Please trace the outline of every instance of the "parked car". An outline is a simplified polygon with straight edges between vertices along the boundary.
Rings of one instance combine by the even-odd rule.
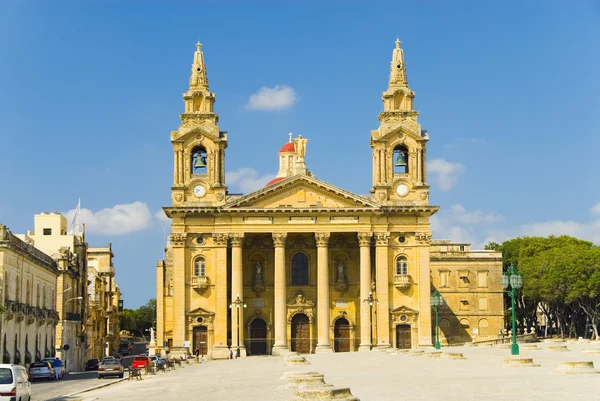
[[[29,377],[31,381],[38,379],[44,379],[49,381],[55,379],[55,370],[51,363],[47,361],[42,361],[40,362],[36,362],[30,365],[29,372]]]
[[[108,376],[117,376],[122,379],[124,374],[124,369],[122,365],[119,360],[113,358],[111,359],[106,358],[98,365],[98,379]]]
[[[85,371],[91,371],[98,370],[99,364],[99,360],[97,359],[90,359],[86,362]]]
[[[118,353],[124,355],[129,355],[130,351],[130,347],[128,342],[121,342],[118,349]]]
[[[150,358],[147,356],[140,355],[135,357],[134,358],[132,364],[132,368],[136,369],[140,369],[145,368],[149,366],[151,362]]]
[[[55,358],[45,358],[41,360],[43,361],[41,362],[49,362],[54,370],[59,369],[59,379],[62,379],[64,375],[64,365],[58,368],[56,368],[55,363]]]
[[[31,395],[31,385],[27,371],[24,367],[18,365],[0,364],[0,400],[25,400],[30,401]]]

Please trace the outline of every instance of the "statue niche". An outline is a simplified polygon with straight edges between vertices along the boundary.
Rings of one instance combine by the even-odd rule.
[[[259,293],[263,291],[264,289],[263,268],[261,261],[257,261],[255,266],[255,270],[253,280],[253,288],[255,292]]]
[[[337,264],[337,270],[335,284],[337,290],[342,293],[346,291],[347,289],[347,276],[345,270],[344,262],[340,260]]]

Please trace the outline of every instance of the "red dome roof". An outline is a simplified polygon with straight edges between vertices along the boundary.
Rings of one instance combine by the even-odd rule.
[[[266,184],[265,187],[276,183],[281,181],[285,179],[287,177],[277,177],[275,178]]]
[[[292,142],[288,142],[282,146],[279,152],[294,152],[295,150],[294,143]]]

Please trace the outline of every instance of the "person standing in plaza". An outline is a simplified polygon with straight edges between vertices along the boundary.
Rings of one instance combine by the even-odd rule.
[[[196,358],[196,363],[197,361],[198,363],[199,359],[200,352],[198,347],[195,347],[194,352],[194,354]]]
[[[59,357],[56,357],[54,362],[55,370],[55,378],[57,381],[60,377],[60,373],[62,369],[62,362]]]

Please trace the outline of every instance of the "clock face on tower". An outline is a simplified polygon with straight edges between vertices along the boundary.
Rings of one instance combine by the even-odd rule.
[[[407,185],[403,184],[399,184],[396,188],[396,193],[400,196],[402,197],[407,195],[409,191],[409,189]]]
[[[198,185],[194,187],[193,192],[195,196],[199,198],[204,196],[206,194],[206,190],[204,186],[200,185]]]

